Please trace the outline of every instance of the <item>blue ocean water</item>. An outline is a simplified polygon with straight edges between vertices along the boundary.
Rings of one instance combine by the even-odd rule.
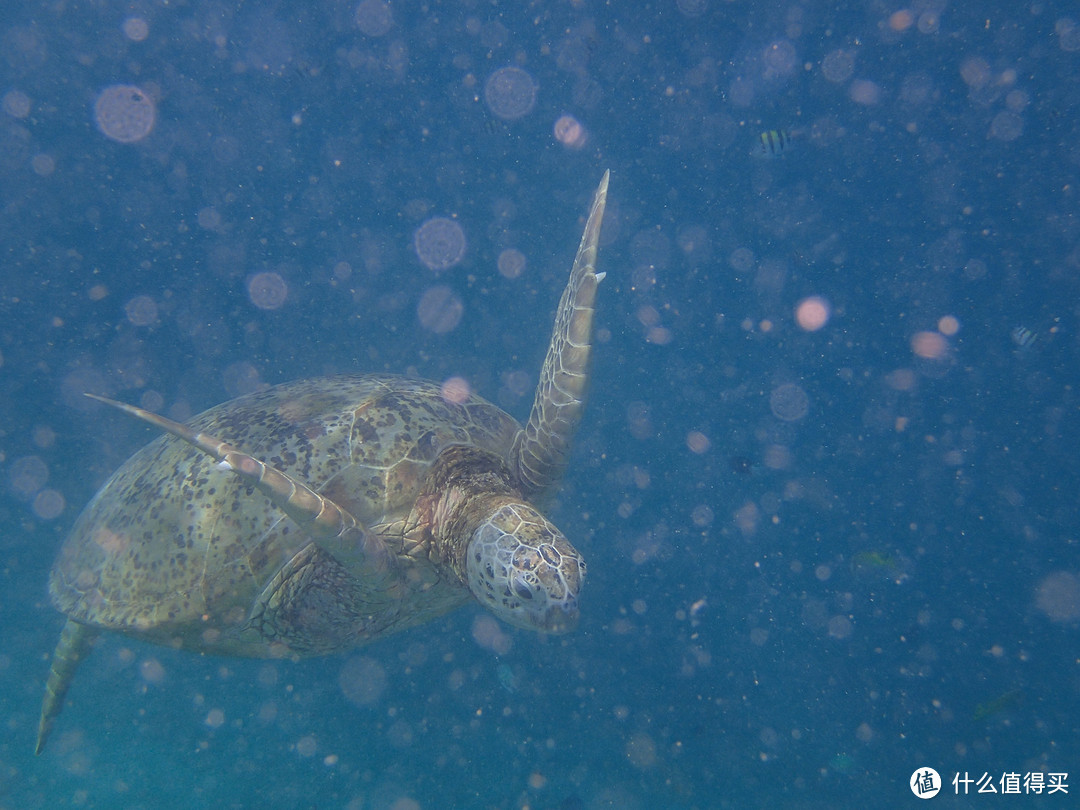
[[[559,808],[893,807],[915,801],[908,784],[915,769],[936,768],[945,781],[939,804],[1067,807],[1080,789],[1078,426],[1080,10],[1068,2],[754,3],[697,0],[657,3],[154,2],[45,4],[12,0],[0,15],[0,393],[0,808]],[[81,669],[45,753],[32,754],[48,660],[64,619],[48,602],[47,573],[75,517],[110,473],[154,433],[81,397],[89,390],[182,418],[266,384],[331,373],[391,371],[464,381],[523,420],[591,195],[605,168],[612,170],[591,401],[553,517],[590,562],[580,628],[571,636],[547,637],[499,625],[476,606],[345,655],[292,663],[201,657],[106,634]],[[953,795],[956,774],[1021,777],[1019,796]],[[1069,794],[1025,791],[1030,773],[1068,773]],[[417,239],[420,227],[437,216],[459,225],[465,247],[444,221],[438,240]],[[763,132],[784,132],[784,149],[756,156]]]

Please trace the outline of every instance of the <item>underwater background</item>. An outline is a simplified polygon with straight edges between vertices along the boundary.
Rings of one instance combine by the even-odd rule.
[[[898,807],[913,804],[912,773],[935,767],[946,784],[935,801],[951,806],[1069,807],[1080,790],[1080,398],[1080,218],[1080,8],[1070,2],[598,2],[6,1],[0,14],[0,787],[1,808],[548,808]],[[81,395],[103,394],[181,419],[261,386],[324,374],[383,371],[455,379],[524,420],[593,189],[606,168],[613,174],[599,260],[598,338],[589,406],[553,517],[590,564],[578,631],[552,638],[501,625],[476,605],[345,655],[295,662],[200,657],[106,633],[80,670],[45,753],[32,755],[48,660],[64,620],[47,599],[48,571],[75,518],[97,489],[154,431]],[[954,795],[956,773],[1003,791],[1012,772],[1022,780],[1016,796]],[[1067,774],[1068,793],[1026,790],[1031,774]]]

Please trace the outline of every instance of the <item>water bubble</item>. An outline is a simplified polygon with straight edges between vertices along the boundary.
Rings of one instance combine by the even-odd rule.
[[[495,116],[504,120],[516,120],[531,112],[536,103],[537,87],[530,74],[519,67],[503,67],[491,74],[485,84],[484,95],[488,107]]]
[[[140,327],[155,325],[158,319],[158,308],[152,297],[145,295],[139,295],[129,300],[125,306],[125,314],[128,320],[132,325]]]
[[[1037,608],[1053,621],[1061,623],[1073,623],[1080,620],[1080,580],[1074,574],[1064,571],[1058,571],[1048,575],[1037,586],[1035,595]]]
[[[969,57],[962,62],[960,69],[961,76],[964,82],[972,89],[978,89],[984,86],[990,81],[991,75],[991,68],[989,62],[985,59],[981,57]]]
[[[219,728],[225,721],[225,715],[223,709],[215,708],[209,711],[204,721],[205,725],[213,729]]]
[[[828,625],[828,633],[829,637],[837,640],[844,640],[850,637],[853,631],[853,626],[851,621],[847,616],[837,615],[830,618]]]
[[[695,430],[688,433],[686,439],[687,447],[694,453],[699,455],[707,452],[711,446],[711,442],[705,434]]]
[[[730,255],[728,260],[731,267],[737,272],[746,272],[752,268],[755,260],[754,252],[748,248],[741,247],[734,250]]]
[[[200,228],[211,231],[220,231],[222,224],[222,217],[218,209],[213,206],[207,206],[197,211],[197,222]]]
[[[108,384],[103,374],[95,368],[82,367],[75,369],[66,375],[61,382],[61,395],[65,405],[85,412],[99,406],[93,401],[83,395],[88,392],[104,396],[110,393]]]
[[[1023,133],[1023,118],[1015,112],[1006,110],[998,113],[992,121],[989,132],[989,137],[1006,142],[1015,140]]]
[[[830,313],[830,306],[826,300],[818,296],[811,296],[799,302],[796,308],[796,320],[799,326],[806,331],[816,331],[820,329],[827,323]]]
[[[45,484],[49,477],[49,471],[47,466],[41,458],[35,455],[19,458],[12,462],[8,472],[9,484],[12,493],[21,500],[30,500]]]
[[[646,333],[646,341],[651,344],[663,346],[669,344],[673,339],[673,333],[669,328],[661,326],[655,326],[648,329]]]
[[[29,115],[31,107],[31,101],[28,95],[18,90],[11,90],[3,95],[0,105],[4,113],[14,118],[24,119]]]
[[[351,264],[346,261],[338,261],[333,268],[333,275],[335,280],[339,282],[344,282],[348,281],[352,274],[353,270]]]
[[[94,108],[95,120],[100,131],[109,139],[122,143],[132,143],[143,139],[149,134],[154,125],[156,113],[154,102],[144,91],[134,85],[114,85],[104,89],[96,100]]]
[[[414,234],[414,249],[421,263],[435,272],[442,272],[458,264],[464,256],[466,245],[466,238],[463,230],[457,222],[447,217],[434,217],[423,223]]]
[[[773,444],[767,447],[764,453],[763,462],[766,467],[773,470],[782,470],[791,468],[793,457],[790,449],[786,446]]]
[[[685,256],[694,264],[709,262],[712,257],[712,243],[706,228],[699,225],[689,225],[681,228],[676,237],[676,243]]]
[[[1080,26],[1072,18],[1061,18],[1055,22],[1055,33],[1057,34],[1060,49],[1067,52],[1071,52],[1080,51]]]
[[[627,428],[633,437],[640,440],[651,438],[653,434],[653,425],[651,417],[651,410],[646,402],[634,401],[628,405],[626,411]]]
[[[149,658],[142,661],[139,666],[140,674],[143,680],[150,684],[158,685],[164,681],[166,673],[164,668],[158,660],[153,658]]]
[[[679,11],[685,16],[689,18],[695,18],[700,16],[705,13],[707,6],[706,0],[677,0],[676,5]]]
[[[913,13],[907,9],[902,9],[893,13],[889,18],[888,24],[891,30],[898,33],[901,33],[911,28],[915,21]]]
[[[443,285],[436,285],[426,290],[421,297],[417,309],[418,319],[424,328],[436,334],[444,334],[450,332],[459,324],[464,312],[464,306],[461,300],[450,287]]]
[[[503,373],[502,378],[503,386],[510,395],[515,398],[519,398],[532,393],[533,385],[533,380],[529,372],[522,370],[514,370]]]
[[[838,49],[827,54],[822,61],[822,73],[828,81],[835,83],[843,83],[852,76],[854,70],[855,56],[853,51],[842,49]]]
[[[651,736],[646,733],[642,732],[631,735],[625,746],[625,758],[633,766],[641,770],[647,770],[657,763],[657,745]]]
[[[226,165],[230,164],[238,160],[241,154],[241,148],[239,139],[231,135],[221,135],[213,140],[210,147],[210,151],[215,160]]]
[[[587,133],[583,125],[575,117],[568,115],[564,115],[556,120],[554,127],[555,138],[564,146],[570,149],[581,149],[587,141]]]
[[[257,307],[264,310],[277,310],[284,304],[288,294],[288,287],[285,281],[277,272],[265,271],[254,274],[250,277],[247,285],[249,297],[253,304]]]
[[[125,36],[130,40],[136,42],[142,42],[148,37],[149,29],[147,21],[140,17],[133,17],[125,18],[122,24],[122,30]]]
[[[512,637],[503,631],[499,623],[490,615],[481,613],[477,615],[473,622],[472,629],[473,640],[480,646],[493,651],[498,655],[506,655],[512,647]]]
[[[972,258],[964,265],[963,272],[965,279],[974,281],[984,278],[988,271],[988,267],[985,261],[977,258]]]
[[[244,361],[239,361],[226,366],[222,374],[223,386],[229,397],[236,397],[257,391],[266,387],[262,381],[258,371],[251,363]]]
[[[947,315],[939,319],[938,324],[938,331],[947,336],[953,336],[957,334],[960,328],[959,320],[955,316]]]
[[[920,33],[927,34],[936,33],[940,27],[940,12],[933,10],[922,12],[918,19],[917,26]]]
[[[522,275],[526,266],[526,258],[522,252],[513,248],[509,248],[500,252],[497,262],[498,271],[504,277],[508,279],[516,279]]]
[[[32,440],[35,446],[44,449],[52,448],[55,444],[56,438],[56,432],[50,427],[46,425],[38,425],[33,428],[32,435]]]
[[[945,355],[948,345],[944,336],[937,332],[921,331],[912,336],[911,342],[912,351],[921,358],[935,360],[940,359]]]
[[[380,37],[389,32],[393,25],[393,18],[390,5],[382,0],[362,0],[357,7],[355,14],[355,21],[361,32],[370,37]]]
[[[471,389],[468,381],[461,377],[454,376],[444,381],[441,387],[440,393],[443,400],[449,403],[456,404],[462,404],[466,402],[471,395]]]
[[[1017,113],[1021,112],[1030,104],[1031,100],[1030,96],[1026,91],[1017,89],[1009,92],[1006,96],[1005,103],[1007,108],[1011,111]]]
[[[657,228],[648,228],[636,233],[631,240],[629,249],[632,262],[638,267],[649,267],[653,272],[666,270],[670,264],[671,254],[671,241],[667,235]]]
[[[851,83],[849,90],[849,96],[856,103],[868,106],[875,105],[880,101],[882,92],[880,86],[874,82],[869,80],[857,80]]]
[[[314,735],[306,735],[298,740],[296,744],[296,751],[299,756],[305,758],[310,758],[316,753],[317,747],[317,742]]]
[[[700,504],[694,508],[691,514],[691,519],[696,527],[703,528],[711,525],[714,519],[714,512],[711,507],[705,504]]]
[[[799,421],[807,415],[809,408],[809,398],[805,391],[793,382],[779,386],[770,393],[770,409],[777,418],[787,422]]]
[[[763,56],[763,61],[766,67],[766,77],[787,76],[793,72],[797,63],[797,54],[794,44],[790,41],[785,39],[775,41],[766,47]]]
[[[143,392],[140,397],[139,404],[143,409],[154,412],[159,412],[164,406],[164,397],[160,392],[151,389]]]
[[[367,657],[355,657],[348,660],[341,668],[338,678],[339,687],[347,700],[354,705],[365,707],[375,704],[381,697],[387,685],[387,675],[383,666],[377,660]]]
[[[35,174],[42,177],[48,177],[55,171],[55,160],[49,154],[39,153],[32,158],[31,163],[31,167]]]

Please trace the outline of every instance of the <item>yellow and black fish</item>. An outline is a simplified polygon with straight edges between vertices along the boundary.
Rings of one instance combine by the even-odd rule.
[[[1030,349],[1037,339],[1037,334],[1030,329],[1021,325],[1017,325],[1011,330],[1010,335],[1012,340],[1019,350],[1024,351]]]
[[[761,157],[772,158],[781,157],[791,148],[793,133],[785,129],[775,129],[762,132],[758,137],[753,153]]]
[[[1023,703],[1024,695],[1023,691],[1019,689],[1014,689],[995,698],[978,704],[973,711],[972,717],[976,722],[980,722],[1017,708]]]

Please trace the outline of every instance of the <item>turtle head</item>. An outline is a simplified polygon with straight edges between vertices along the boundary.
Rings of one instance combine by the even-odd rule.
[[[578,618],[578,599],[586,568],[584,560],[563,534],[532,506],[522,501],[502,502],[489,512],[474,531],[468,547],[466,569],[468,586],[479,601],[504,621],[515,626],[553,633],[567,632],[576,625]]]

